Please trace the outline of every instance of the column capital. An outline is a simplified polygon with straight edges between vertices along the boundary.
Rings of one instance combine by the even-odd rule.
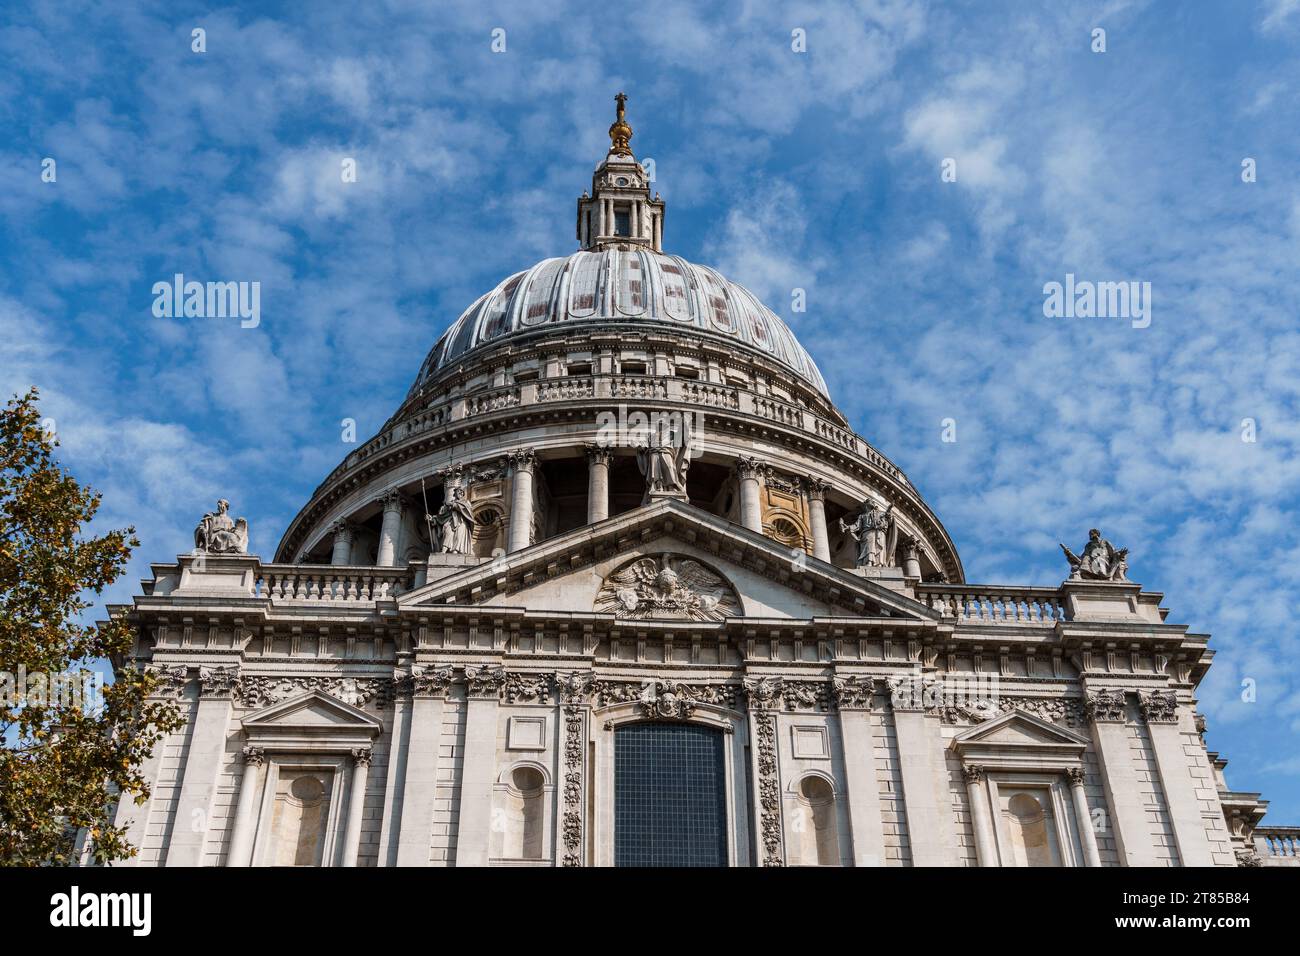
[[[387,491],[374,500],[382,506],[385,513],[393,512],[400,513],[406,504],[405,497],[395,488]]]
[[[977,765],[965,765],[963,768],[963,775],[967,784],[977,784],[983,779],[984,767]]]
[[[354,524],[348,519],[341,519],[330,524],[330,530],[336,539],[341,538],[350,544],[354,536],[356,528]]]
[[[836,705],[841,710],[871,710],[875,690],[875,678],[853,675],[846,678],[832,678],[832,695]]]
[[[608,465],[613,457],[613,450],[611,447],[592,443],[585,444],[585,451],[588,462],[593,465],[598,464]]]
[[[1178,702],[1176,694],[1172,691],[1154,691],[1149,693],[1138,693],[1138,700],[1139,709],[1146,723],[1176,723],[1178,719]]]
[[[467,683],[467,693],[470,698],[498,698],[506,680],[506,674],[503,666],[499,664],[489,664],[480,666],[471,665],[465,668],[465,675]]]
[[[779,677],[770,677],[765,676],[756,678],[745,678],[743,682],[748,708],[752,710],[776,710],[781,709],[784,680]]]
[[[452,666],[432,667],[413,671],[409,674],[394,679],[397,693],[403,696],[414,696],[429,697],[443,695],[454,680],[454,672]]]
[[[512,452],[507,456],[510,464],[516,473],[522,472],[531,474],[535,468],[537,463],[536,453],[530,449],[525,449]]]
[[[359,747],[351,749],[351,755],[355,765],[359,768],[368,768],[371,764],[373,753],[372,748],[368,747]]]
[[[824,501],[826,492],[829,488],[829,483],[815,476],[808,475],[802,479],[804,490],[810,501]]]
[[[755,457],[750,456],[737,459],[734,466],[737,476],[741,479],[756,479],[764,475],[768,467],[766,463]]]
[[[1080,766],[1067,768],[1066,775],[1069,781],[1072,786],[1083,786],[1086,778],[1084,768]]]
[[[1121,689],[1104,689],[1087,692],[1084,703],[1085,713],[1090,720],[1096,722],[1112,722],[1123,723],[1126,719],[1126,693]]]
[[[233,666],[201,667],[199,674],[201,697],[231,698],[238,686],[239,682],[239,667]]]
[[[257,767],[263,766],[265,761],[265,748],[250,745],[246,745],[242,750],[242,755],[243,761],[246,766]]]

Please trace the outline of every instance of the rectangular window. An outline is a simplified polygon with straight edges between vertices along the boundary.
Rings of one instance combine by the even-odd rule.
[[[630,215],[628,209],[624,208],[615,210],[615,236],[630,236]]]

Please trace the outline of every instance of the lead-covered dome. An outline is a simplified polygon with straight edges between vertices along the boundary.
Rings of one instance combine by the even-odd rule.
[[[600,249],[544,260],[528,270],[512,275],[474,302],[437,342],[428,355],[412,388],[413,393],[441,370],[477,348],[509,338],[552,330],[557,323],[584,324],[604,329],[660,323],[680,330],[686,327],[777,360],[828,398],[824,380],[808,352],[800,345],[786,324],[744,287],[730,281],[713,269],[649,249]]]

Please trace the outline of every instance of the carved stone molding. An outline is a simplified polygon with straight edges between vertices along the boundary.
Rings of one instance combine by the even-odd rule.
[[[611,573],[602,584],[594,603],[595,611],[614,614],[615,618],[630,620],[686,620],[715,622],[739,615],[741,608],[739,598],[731,584],[721,575],[692,558],[666,553],[637,559]]]
[[[244,675],[239,680],[234,694],[243,706],[257,708],[292,698],[311,691],[319,691],[353,706],[361,707],[374,700],[382,706],[388,702],[392,685],[391,680],[383,678],[349,678],[329,676],[301,676],[289,677]]]
[[[762,676],[758,678],[745,678],[743,684],[746,696],[748,708],[752,711],[761,710],[779,710],[782,703],[782,696],[783,678]]]
[[[549,703],[551,687],[552,675],[535,673],[507,672],[505,682],[505,696],[508,703]]]
[[[480,666],[472,665],[465,667],[465,674],[468,696],[472,698],[486,698],[499,697],[506,681],[506,673],[501,664],[489,664]]]
[[[750,719],[753,723],[757,744],[756,759],[758,770],[758,787],[760,818],[759,834],[762,851],[762,865],[766,867],[784,867],[780,784],[779,780],[776,741],[776,715],[766,707],[758,707],[751,712]]]
[[[832,683],[832,696],[836,706],[842,710],[858,709],[869,710],[873,705],[875,690],[875,678],[854,675],[847,678],[833,678]]]
[[[200,667],[199,678],[202,697],[231,697],[239,685],[239,668],[235,666],[219,666],[217,667]]]
[[[1139,693],[1138,697],[1139,709],[1145,721],[1149,723],[1176,723],[1178,718],[1177,712],[1178,702],[1176,694],[1171,691],[1156,691],[1148,693]]]
[[[1113,689],[1105,689],[1087,693],[1084,704],[1086,715],[1090,720],[1098,722],[1124,722],[1126,718],[1126,695],[1123,690]]]
[[[733,685],[719,684],[687,684],[682,682],[651,679],[640,682],[596,681],[592,683],[592,694],[598,706],[604,707],[612,704],[632,702],[639,704],[643,715],[652,719],[690,719],[699,705],[706,704],[735,709],[737,688]]]
[[[251,745],[247,745],[242,748],[242,756],[244,764],[251,767],[262,767],[265,761],[265,749]]]
[[[978,723],[1015,710],[1027,713],[1049,722],[1062,723],[1073,728],[1084,722],[1083,704],[1078,698],[1055,698],[1012,696],[998,696],[998,697],[958,704],[945,704],[941,709],[941,716],[944,722],[953,724],[965,722]]]
[[[1240,849],[1234,852],[1238,867],[1261,867],[1263,864],[1261,857],[1254,849]]]
[[[563,758],[564,762],[562,833],[564,848],[562,863],[564,867],[582,867],[584,787],[583,773],[584,741],[584,709],[578,701],[583,693],[581,688],[569,694],[563,707],[563,716],[565,729]],[[570,676],[567,686],[572,687],[576,672]]]
[[[583,703],[592,684],[593,678],[591,672],[574,671],[567,674],[557,672],[552,675],[556,687],[562,702],[567,705]]]
[[[785,680],[782,689],[782,697],[787,708],[791,710],[829,710],[831,705],[831,696],[829,683],[824,681]]]

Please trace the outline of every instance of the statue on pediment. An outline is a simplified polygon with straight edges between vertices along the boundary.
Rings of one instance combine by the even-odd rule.
[[[863,503],[860,513],[851,524],[840,518],[840,529],[852,535],[857,543],[857,554],[854,567],[863,568],[891,567],[893,563],[897,540],[897,524],[892,512],[893,504],[882,508],[877,502],[869,499]]]
[[[431,527],[438,538],[435,547],[441,554],[470,554],[474,517],[469,505],[465,498],[465,489],[459,486],[455,486],[448,490],[446,498],[437,516],[431,519]]]
[[[216,554],[242,554],[247,552],[248,536],[248,526],[245,518],[231,519],[228,513],[230,503],[225,499],[220,499],[217,503],[217,511],[206,513],[197,526],[194,533],[195,549],[200,552]]]
[[[1060,545],[1071,567],[1070,580],[1092,580],[1122,582],[1126,581],[1128,549],[1116,549],[1094,528],[1089,531],[1089,539],[1081,554],[1077,555],[1062,543]]]

